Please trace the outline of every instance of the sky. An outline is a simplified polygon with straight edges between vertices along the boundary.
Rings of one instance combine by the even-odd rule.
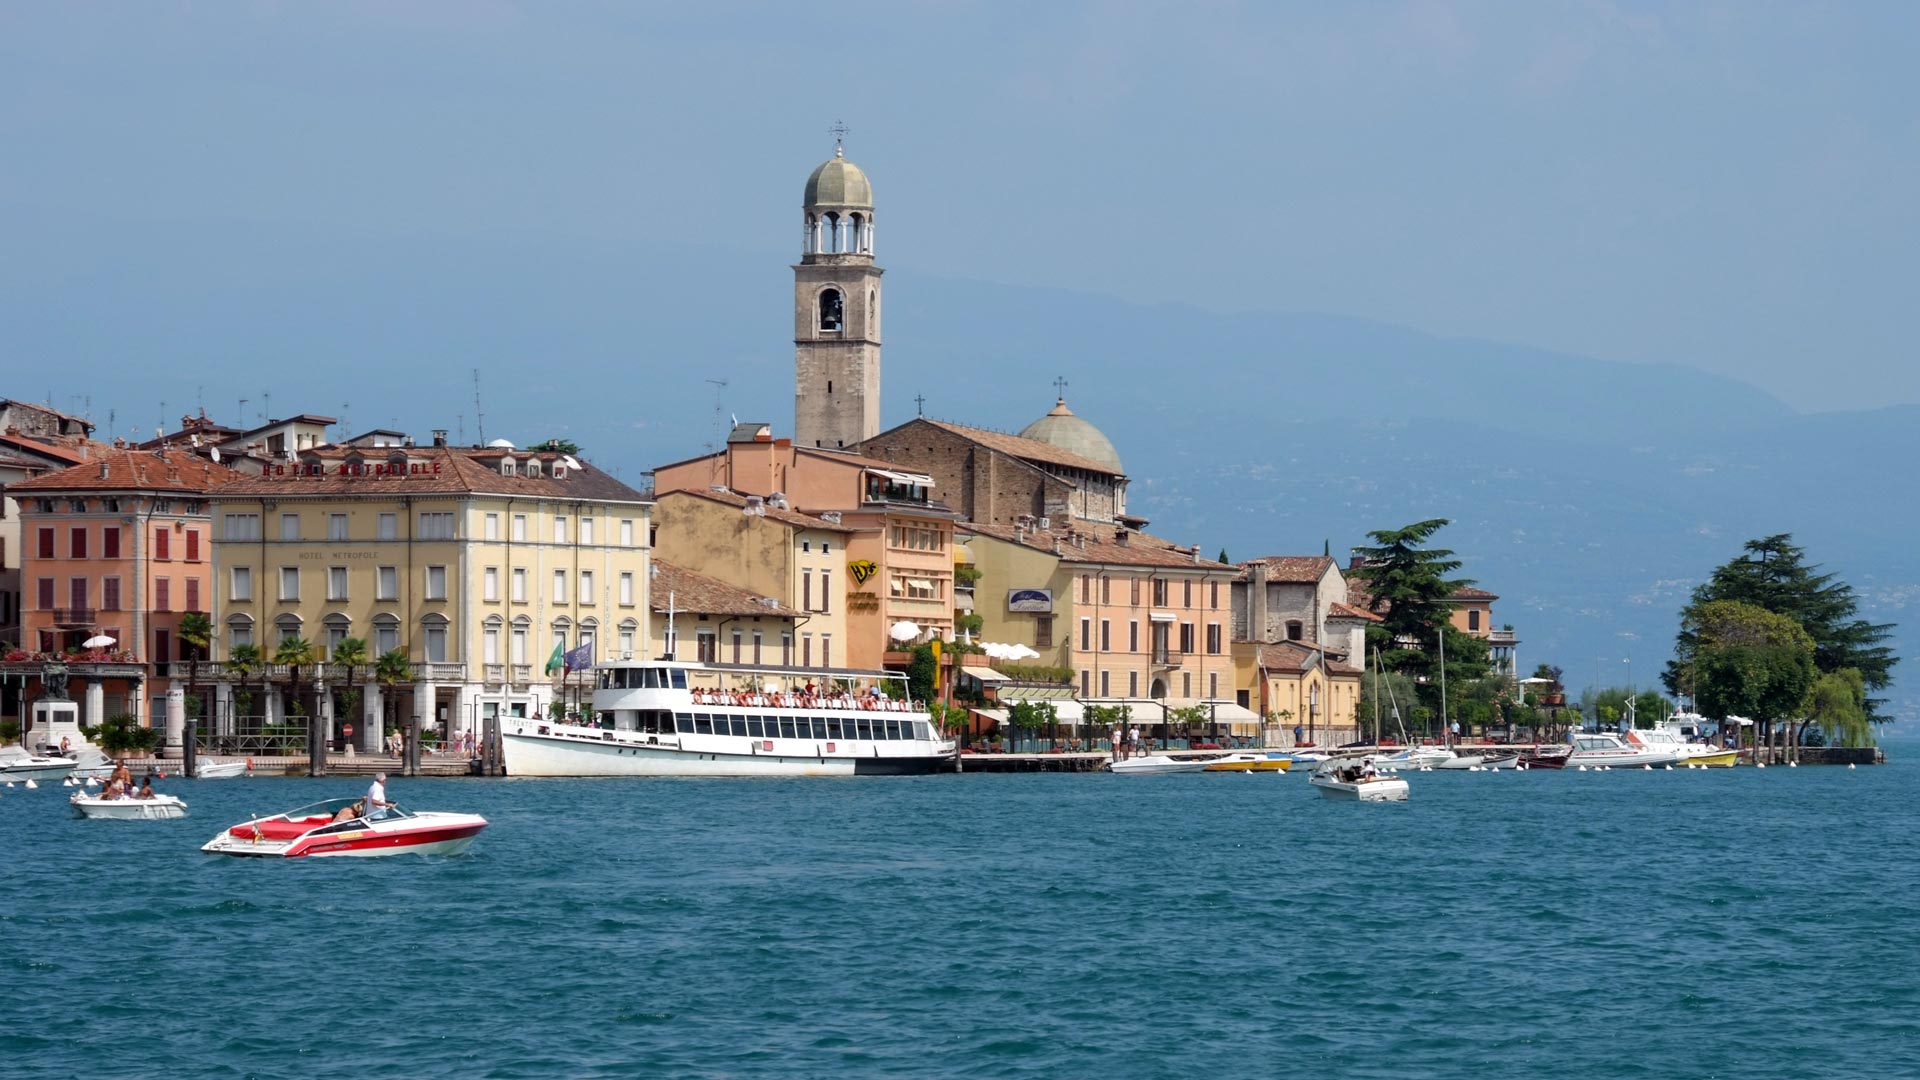
[[[781,266],[798,252],[800,182],[832,149],[829,125],[847,124],[847,153],[874,178],[881,262],[939,275],[1227,310],[1317,311],[1625,361],[1679,363],[1749,381],[1805,411],[1920,403],[1920,372],[1907,347],[1920,183],[1920,4],[1392,1],[1333,4],[844,2],[832,5],[447,2],[0,4],[0,252],[0,283],[83,283],[122,260],[167,257],[139,247],[155,225],[232,235],[298,229],[362,247],[369,262],[391,248],[501,246],[561,237],[667,258],[693,247]],[[106,304],[87,319],[86,348],[137,359],[139,333]],[[79,376],[55,363],[45,393],[74,394]],[[10,347],[0,300],[0,358],[14,368],[37,360]],[[183,260],[181,280],[210,271]]]

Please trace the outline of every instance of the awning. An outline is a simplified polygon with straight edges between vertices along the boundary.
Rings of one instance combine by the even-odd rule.
[[[880,469],[867,469],[868,473],[886,478],[902,484],[913,485],[931,486],[933,482],[931,477],[927,475],[904,473]]]
[[[1149,615],[1150,622],[1166,622],[1171,623],[1177,621],[1177,617],[1173,612],[1153,611]]]
[[[963,666],[959,670],[961,675],[973,678],[984,683],[996,683],[1010,681],[1010,677],[989,668]]]
[[[1000,709],[976,708],[969,710],[976,716],[986,718],[1000,724],[1007,724],[1010,715],[1007,710]]]
[[[1169,700],[1169,704],[1175,708],[1197,707],[1208,712],[1211,719],[1219,722],[1256,723],[1260,722],[1260,716],[1251,710],[1241,706],[1234,702],[1217,699],[1194,699],[1174,698]]]

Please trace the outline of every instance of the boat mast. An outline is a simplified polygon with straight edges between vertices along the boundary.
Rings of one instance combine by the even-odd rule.
[[[1439,629],[1438,639],[1440,692],[1441,696],[1442,714],[1441,732],[1443,737],[1443,746],[1450,748],[1450,726],[1448,720],[1444,642],[1445,623],[1442,623]]]

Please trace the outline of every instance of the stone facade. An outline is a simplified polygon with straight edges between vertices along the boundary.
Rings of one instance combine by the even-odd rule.
[[[861,443],[860,452],[909,466],[934,477],[936,486],[965,520],[991,525],[1011,525],[1046,518],[1064,528],[1068,520],[1113,524],[1125,517],[1125,477],[1079,456],[1037,440],[919,417]]]
[[[1329,557],[1295,556],[1272,556],[1241,563],[1242,577],[1233,584],[1234,640],[1272,643],[1292,640],[1328,643],[1328,617],[1335,605],[1348,602],[1347,584],[1336,563]]]

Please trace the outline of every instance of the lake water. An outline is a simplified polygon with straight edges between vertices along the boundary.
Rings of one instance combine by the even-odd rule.
[[[192,804],[185,821],[117,823],[72,819],[61,788],[0,790],[0,1074],[16,1078],[129,1074],[175,1077],[1239,1077],[1783,1077],[1920,1075],[1920,850],[1913,823],[1920,745],[1888,766],[1645,773],[1416,774],[1409,805],[1369,806],[1324,801],[1298,776],[1021,775],[790,781],[394,780],[392,794],[412,808],[481,811],[493,822],[465,857],[273,862],[202,856],[196,847],[229,823],[365,787],[347,779],[162,783]]]

